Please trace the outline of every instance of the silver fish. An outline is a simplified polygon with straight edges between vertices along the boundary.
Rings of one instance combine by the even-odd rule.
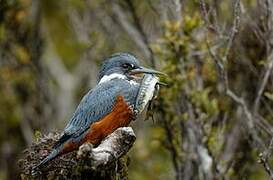
[[[156,97],[159,90],[159,79],[157,76],[150,74],[145,74],[142,79],[135,106],[135,110],[137,111],[137,115],[138,114],[144,111]]]

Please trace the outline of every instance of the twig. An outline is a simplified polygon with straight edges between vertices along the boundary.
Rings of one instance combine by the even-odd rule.
[[[202,14],[203,19],[207,25],[207,29],[209,27],[210,23],[209,17],[205,1],[203,0],[199,0],[200,9]]]
[[[243,111],[246,116],[248,121],[246,121],[247,127],[248,125],[249,132],[250,134],[253,138],[260,146],[260,147],[264,146],[264,144],[262,140],[258,135],[254,125],[255,123],[254,117],[253,116],[246,104],[245,100],[242,98],[238,96],[232,91],[228,88],[226,91],[226,93],[229,97],[243,108]]]
[[[238,96],[230,89],[229,85],[227,67],[227,60],[234,41],[235,37],[238,32],[239,27],[240,23],[240,13],[241,15],[240,6],[240,0],[236,0],[234,6],[234,18],[232,27],[229,35],[228,38],[227,46],[223,57],[218,57],[212,50],[208,41],[209,40],[206,41],[209,53],[216,64],[217,66],[218,71],[220,71],[220,74],[223,80],[226,95],[230,97],[233,101],[240,105],[243,109],[244,114],[246,115],[247,121],[247,125],[249,129],[249,132],[257,142],[261,145],[263,145],[263,142],[258,136],[254,126],[255,122],[254,118],[246,103],[244,99]],[[204,20],[207,24],[208,27],[210,24],[208,17],[208,12],[207,12],[204,0],[200,0],[200,7],[204,17]]]
[[[273,64],[273,53],[271,53],[271,54],[268,58],[269,61],[266,72],[263,78],[262,82],[260,86],[255,100],[254,107],[254,114],[257,114],[258,110],[259,112],[260,102],[261,98],[264,91],[267,83],[269,79],[271,72],[272,74]]]
[[[273,138],[272,137],[269,145],[269,146],[264,152],[259,154],[259,158],[258,163],[262,164],[264,168],[268,175],[269,175],[270,179],[273,179],[273,171],[270,166],[268,160],[272,153],[273,149]]]
[[[254,123],[253,117],[246,104],[243,98],[242,98],[238,96],[232,91],[229,89],[227,89],[227,92],[226,92],[229,97],[237,103],[242,106],[244,112],[246,116],[249,121],[248,122],[249,128],[252,128],[250,129],[254,128],[254,124],[253,121]]]
[[[236,0],[235,4],[234,5],[234,16],[233,25],[230,33],[228,42],[225,53],[224,54],[223,61],[226,62],[229,54],[235,37],[238,32],[240,21],[240,16],[241,12],[240,7],[240,0]]]
[[[220,34],[219,31],[218,25],[216,28],[215,25],[210,21],[209,16],[210,12],[207,9],[206,4],[204,0],[199,0],[199,3],[200,9],[203,19],[207,26],[206,25],[207,30],[213,30],[211,31],[218,33],[216,34]],[[215,13],[213,15],[215,20],[217,20]]]
[[[224,67],[223,63],[222,63],[220,58],[218,57],[217,56],[214,52],[211,46],[210,45],[210,44],[207,37],[206,38],[206,45],[208,49],[209,53],[210,57],[211,56],[215,63],[218,71],[220,73],[224,71]]]

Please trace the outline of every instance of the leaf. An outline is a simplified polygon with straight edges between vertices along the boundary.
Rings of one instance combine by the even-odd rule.
[[[265,92],[264,95],[269,99],[272,101],[273,101],[273,93],[267,92]]]
[[[23,64],[27,64],[29,63],[31,58],[26,48],[22,46],[18,45],[17,44],[14,48],[15,52],[15,54],[17,58],[19,61],[20,62]]]

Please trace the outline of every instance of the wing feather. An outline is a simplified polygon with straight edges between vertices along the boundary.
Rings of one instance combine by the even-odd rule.
[[[71,119],[65,128],[64,133],[64,138],[69,136],[74,138],[78,137],[84,133],[90,126],[90,125],[99,120],[111,112],[115,102],[118,95],[122,95],[128,103],[132,105],[135,103],[137,94],[140,85],[131,85],[128,81],[119,79],[115,79],[101,84],[100,84],[95,88],[91,90],[84,96],[73,115]]]

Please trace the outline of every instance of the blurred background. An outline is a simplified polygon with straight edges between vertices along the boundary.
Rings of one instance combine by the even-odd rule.
[[[41,134],[63,129],[83,95],[97,83],[97,74],[100,63],[114,52],[131,52],[141,59],[143,65],[163,71],[170,76],[161,80],[168,84],[168,88],[162,88],[158,99],[154,105],[153,120],[132,122],[138,139],[130,151],[129,179],[250,179],[266,179],[273,176],[271,152],[273,148],[272,136],[273,130],[273,79],[272,75],[273,61],[273,2],[269,0],[119,0],[106,1],[102,0],[0,0],[0,179],[15,179],[18,172],[16,163],[22,151],[27,147]]]

